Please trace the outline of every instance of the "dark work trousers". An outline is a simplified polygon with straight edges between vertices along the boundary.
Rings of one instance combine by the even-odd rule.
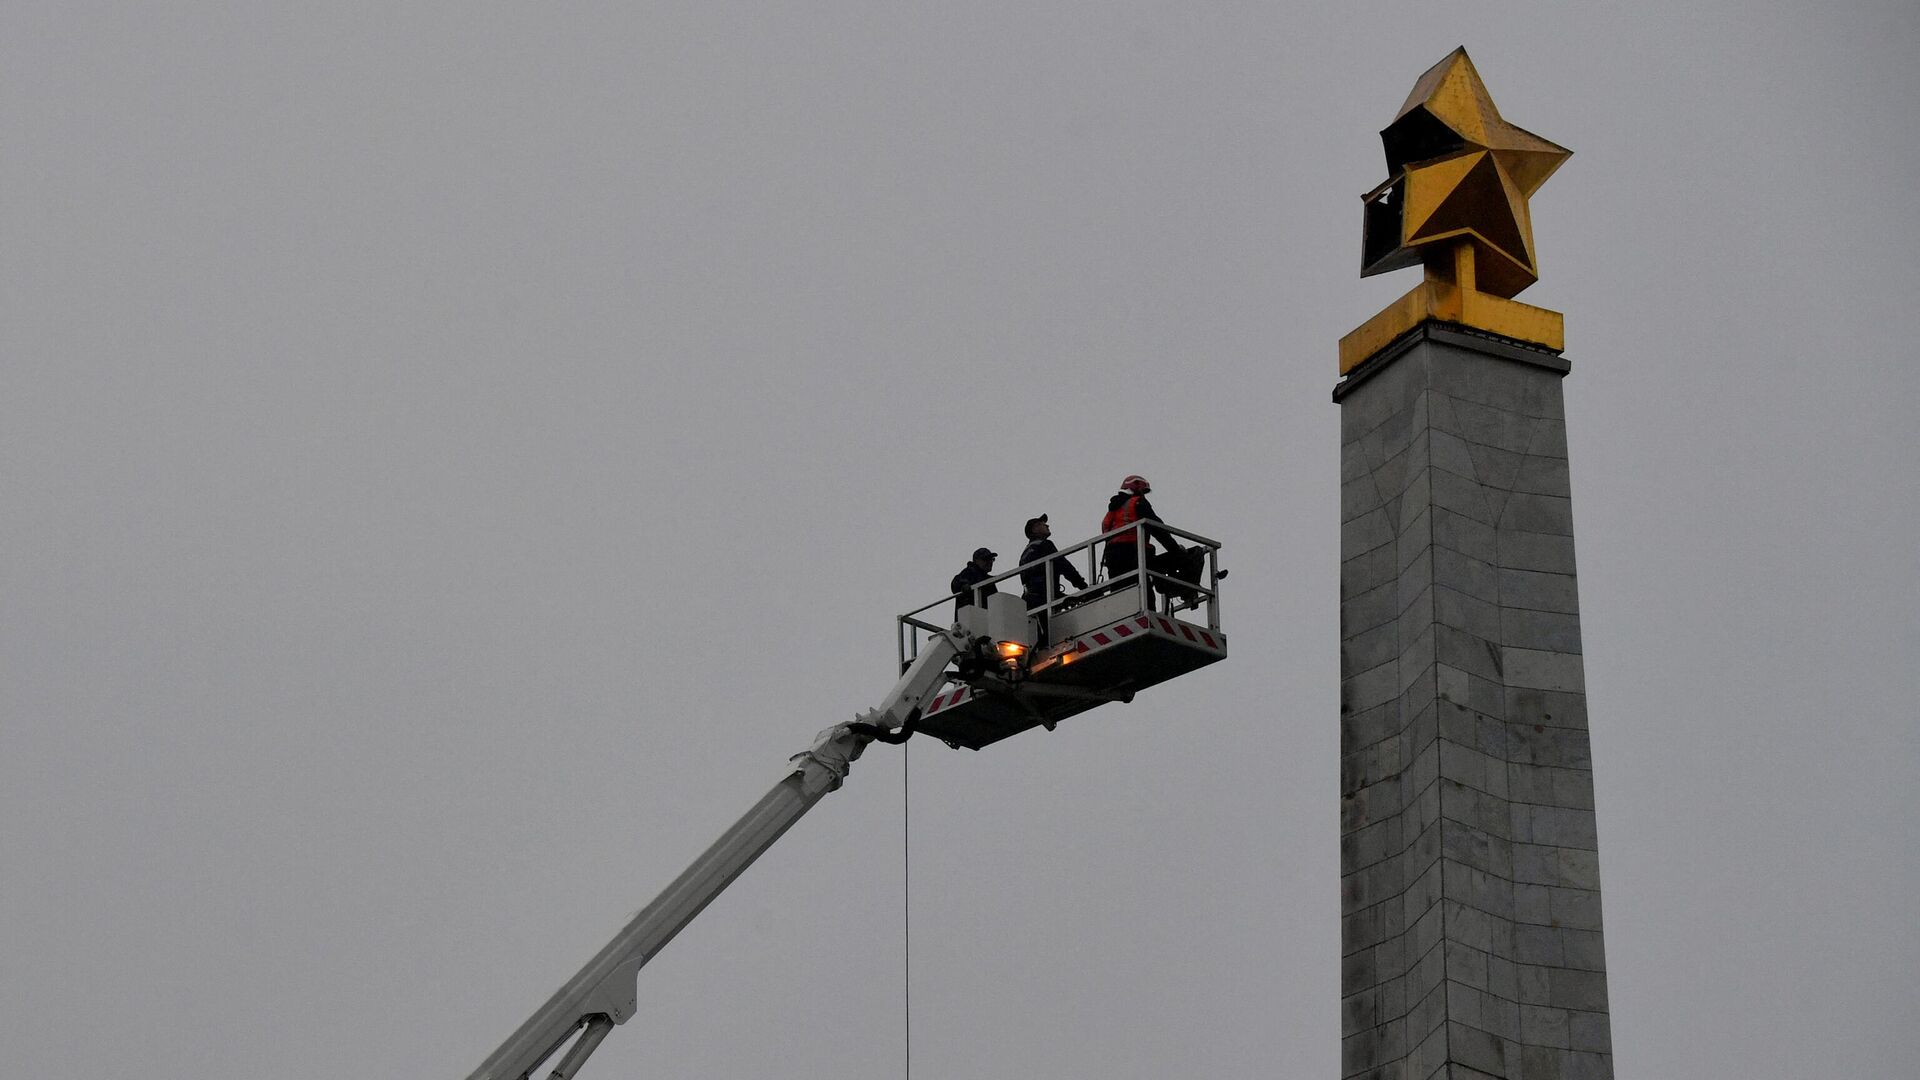
[[[1044,647],[1049,644],[1048,631],[1048,613],[1035,610],[1045,607],[1046,596],[1027,593],[1023,593],[1023,602],[1028,611],[1036,621],[1037,629],[1036,648]]]
[[[1046,637],[1046,611],[1036,611],[1041,607],[1046,607],[1046,596],[1036,596],[1030,592],[1022,592],[1019,600],[1027,606],[1027,615],[1033,615],[1033,623],[1035,623],[1035,634],[1040,634],[1033,641],[1033,649],[1042,650],[1053,643]],[[1053,600],[1060,600],[1057,595]]]
[[[1115,579],[1139,569],[1138,543],[1119,544],[1109,543],[1104,550],[1102,558],[1110,582]],[[1150,586],[1147,595],[1147,605],[1151,607],[1151,591]]]

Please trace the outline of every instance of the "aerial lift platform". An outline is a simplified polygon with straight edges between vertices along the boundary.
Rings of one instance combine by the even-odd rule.
[[[1056,553],[1053,560],[1085,553],[1092,581],[1096,546],[1130,530],[1144,552],[1150,526],[1194,543],[1176,574],[1145,566],[1071,595],[1056,595],[1051,566],[1045,602],[1028,612],[1015,583],[1010,591],[985,594],[985,588],[1018,576],[1021,567],[975,585],[974,603],[957,609],[952,625],[940,627],[929,616],[952,595],[899,617],[901,677],[879,706],[819,733],[809,748],[794,756],[780,781],[632,920],[471,1074],[470,1080],[526,1080],[550,1058],[566,1048],[548,1080],[571,1080],[612,1029],[635,1014],[638,971],[821,798],[839,787],[857,758],[871,742],[902,743],[918,731],[975,750],[1036,726],[1051,730],[1062,720],[1108,702],[1130,702],[1135,693],[1226,657],[1226,639],[1220,630],[1218,542],[1160,523],[1143,520]]]
[[[1075,594],[1056,595],[1057,572],[1046,565],[1043,579],[1049,584],[1045,602],[1025,614],[1047,633],[1016,669],[982,674],[957,671],[924,708],[913,729],[957,747],[977,749],[1040,725],[1051,731],[1059,721],[1107,702],[1129,702],[1135,693],[1227,657],[1227,639],[1220,629],[1219,542],[1156,522],[1153,527],[1191,543],[1188,564],[1200,573],[1196,581],[1144,567],[1098,583],[1094,557],[1101,544],[1132,530],[1144,551],[1147,526],[1143,521],[1061,550],[1043,562],[1083,557],[1092,587]],[[899,616],[897,630],[902,670],[917,656],[921,642],[947,631],[932,621],[955,597],[946,597]],[[1026,564],[975,585],[976,598],[991,584],[1019,594],[1021,572],[1039,564]],[[975,603],[999,601],[1006,593],[994,593]]]

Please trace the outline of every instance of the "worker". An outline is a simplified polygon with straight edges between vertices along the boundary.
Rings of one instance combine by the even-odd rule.
[[[1127,476],[1121,483],[1119,491],[1111,498],[1100,529],[1104,533],[1132,525],[1139,521],[1157,522],[1162,521],[1145,497],[1152,489],[1145,477],[1136,474]],[[1141,569],[1140,530],[1131,528],[1109,539],[1103,550],[1102,563],[1110,580]],[[1181,553],[1182,549],[1170,532],[1163,528],[1147,526],[1150,559],[1152,541],[1156,539],[1172,553]]]
[[[992,566],[998,554],[985,547],[976,548],[970,561],[951,580],[950,589],[956,596],[956,619],[960,610],[974,603],[975,587],[992,575]],[[978,590],[982,597],[996,593],[997,585],[988,584]]]
[[[1029,610],[1044,605],[1048,598],[1048,576],[1050,568],[1053,581],[1053,594],[1056,599],[1063,593],[1059,581],[1063,576],[1077,589],[1086,589],[1089,585],[1069,560],[1063,558],[1041,563],[1057,553],[1057,547],[1050,539],[1051,532],[1047,513],[1027,520],[1025,527],[1025,536],[1029,542],[1020,556],[1023,599]]]
[[[1019,558],[1024,568],[1021,572],[1024,605],[1030,612],[1037,608],[1042,609],[1037,615],[1037,642],[1044,647],[1048,642],[1048,621],[1050,613],[1046,610],[1049,575],[1051,576],[1054,600],[1062,595],[1061,578],[1065,577],[1076,589],[1085,590],[1089,585],[1067,558],[1055,558],[1058,548],[1050,539],[1051,530],[1045,513],[1025,522],[1025,534],[1029,542]]]

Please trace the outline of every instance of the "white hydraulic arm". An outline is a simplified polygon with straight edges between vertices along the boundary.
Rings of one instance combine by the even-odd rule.
[[[852,764],[871,741],[903,742],[924,703],[944,684],[946,665],[960,657],[979,654],[987,642],[958,628],[930,638],[880,707],[819,733],[811,747],[792,758],[793,769],[699,857],[472,1073],[469,1080],[525,1080],[577,1032],[582,1032],[550,1075],[553,1080],[570,1080],[613,1027],[632,1017],[637,1003],[637,971],[826,794],[840,787]]]

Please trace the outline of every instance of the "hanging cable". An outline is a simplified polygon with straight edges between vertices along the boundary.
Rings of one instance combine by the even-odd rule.
[[[902,786],[903,796],[902,822],[903,828],[903,965],[903,1023],[905,1046],[905,1079],[911,1079],[911,918],[910,895],[910,770],[908,764],[909,746],[902,744],[903,780]]]

